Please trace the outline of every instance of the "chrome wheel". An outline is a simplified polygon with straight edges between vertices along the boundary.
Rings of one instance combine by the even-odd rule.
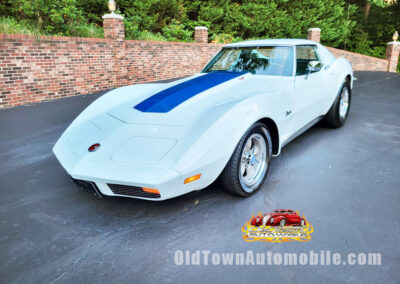
[[[339,108],[339,114],[341,119],[344,119],[346,116],[348,111],[349,103],[349,91],[347,87],[343,87],[340,97]]]
[[[263,180],[267,169],[267,146],[264,137],[258,133],[253,133],[247,140],[242,151],[240,168],[239,175],[239,179],[242,186],[245,191],[249,193],[253,191]]]
[[[280,226],[285,226],[286,224],[286,220],[284,219],[283,218],[280,222]]]

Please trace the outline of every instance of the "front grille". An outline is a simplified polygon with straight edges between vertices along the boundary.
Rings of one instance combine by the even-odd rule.
[[[160,194],[151,193],[144,191],[143,191],[141,187],[132,186],[116,184],[107,184],[114,194],[129,196],[137,197],[150,198],[160,198]]]

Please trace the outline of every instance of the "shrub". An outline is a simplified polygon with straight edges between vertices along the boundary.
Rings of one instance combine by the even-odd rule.
[[[144,32],[140,32],[137,38],[138,40],[155,41],[166,41],[166,40],[161,34],[157,33],[152,33],[148,31],[142,31]]]
[[[193,31],[190,31],[185,29],[186,27],[178,21],[176,20],[172,20],[172,22],[168,25],[162,28],[162,32],[165,38],[169,41],[183,41],[188,42],[192,41],[192,37]]]
[[[235,39],[232,35],[228,34],[220,33],[222,34],[217,34],[211,37],[211,42],[214,43],[231,43],[231,42],[235,41]]]
[[[140,33],[138,25],[131,19],[126,19],[125,17],[124,21],[125,31],[125,38],[129,40],[138,39]]]
[[[93,24],[83,24],[75,26],[70,26],[69,28],[69,32],[71,36],[83,37],[98,38],[103,38],[104,36],[103,28],[96,25],[92,23]]]

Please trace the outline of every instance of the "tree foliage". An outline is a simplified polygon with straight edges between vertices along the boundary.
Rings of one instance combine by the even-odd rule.
[[[372,4],[370,9],[368,18],[365,18],[365,11],[364,11],[366,0],[349,0],[348,2],[358,8],[357,9],[353,17],[357,24],[348,38],[346,47],[352,51],[378,57],[384,57],[386,45],[392,38],[393,33],[397,30],[400,32],[400,1],[374,0],[368,2]]]
[[[380,57],[384,56],[384,48],[394,31],[400,28],[400,5],[398,1],[378,0],[304,0],[300,1],[286,0],[124,0],[116,0],[118,12],[124,16],[127,39],[169,40],[174,41],[193,41],[194,26],[208,26],[211,42],[226,42],[257,38],[304,38],[309,27],[318,27],[322,29],[321,40],[324,44]],[[74,36],[102,36],[102,16],[107,13],[107,0],[1,0],[0,5],[0,32],[20,31],[25,32],[31,30],[35,33]],[[368,17],[365,17],[365,10],[368,5]]]

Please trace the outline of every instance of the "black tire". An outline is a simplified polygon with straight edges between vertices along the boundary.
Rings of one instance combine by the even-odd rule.
[[[340,89],[340,90],[333,104],[328,112],[325,116],[323,120],[323,124],[328,127],[333,128],[338,128],[344,125],[349,113],[351,104],[351,92],[350,83],[348,79],[346,79],[346,80]],[[348,104],[347,111],[344,117],[340,116],[340,111],[339,113],[340,106],[340,102],[342,94],[345,88],[347,88],[349,98],[348,99]]]
[[[262,123],[255,123],[248,129],[239,142],[234,151],[228,163],[221,174],[220,180],[225,190],[226,191],[231,194],[236,195],[243,197],[247,197],[255,193],[262,185],[268,173],[271,159],[272,155],[272,140],[269,132],[267,127]],[[263,138],[265,142],[266,150],[265,172],[260,178],[255,186],[251,188],[251,190],[242,184],[240,178],[241,173],[240,171],[240,167],[242,159],[242,153],[244,149],[245,145],[247,141],[253,134],[260,134]]]
[[[279,224],[281,227],[286,226],[286,219],[281,219]]]

